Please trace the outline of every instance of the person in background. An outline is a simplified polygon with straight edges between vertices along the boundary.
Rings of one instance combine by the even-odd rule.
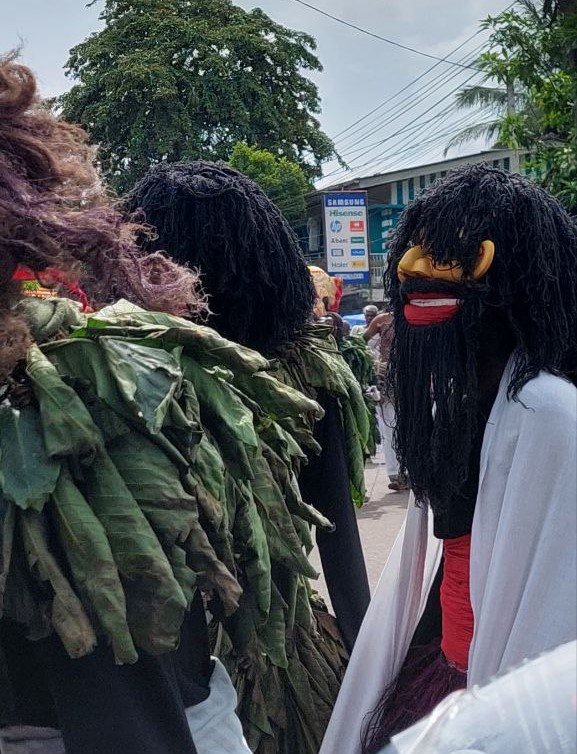
[[[333,276],[332,279],[334,287],[334,299],[333,303],[328,305],[328,312],[339,313],[340,305],[344,290],[343,279],[337,276]]]
[[[387,472],[389,479],[388,489],[396,492],[408,490],[407,480],[399,472],[399,464],[393,444],[393,437],[395,425],[395,413],[394,402],[386,383],[386,373],[394,331],[393,313],[389,312],[383,312],[372,316],[363,336],[370,348],[373,343],[373,351],[376,355],[376,363],[377,385],[380,395],[380,401],[377,407],[377,416]]]
[[[314,316],[318,319],[324,316],[330,311],[334,311],[335,304],[337,299],[337,291],[334,279],[325,271],[321,268],[313,265],[309,265],[308,269],[312,279],[316,296],[313,309]]]
[[[377,306],[373,304],[369,304],[363,308],[363,312],[365,319],[365,323],[366,323],[365,327],[368,327],[375,318],[378,315],[379,311]]]
[[[363,313],[365,320],[365,325],[355,325],[352,329],[352,335],[357,336],[362,335],[375,317],[377,316],[378,312],[378,306],[370,304],[363,308]]]

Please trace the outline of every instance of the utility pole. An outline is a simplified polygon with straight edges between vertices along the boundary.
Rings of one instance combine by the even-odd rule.
[[[514,78],[508,78],[506,84],[507,108],[507,115],[510,116],[515,114],[516,110],[516,103],[514,82]]]

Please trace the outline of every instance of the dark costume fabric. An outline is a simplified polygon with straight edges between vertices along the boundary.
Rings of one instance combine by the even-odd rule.
[[[314,435],[321,448],[319,457],[312,457],[302,471],[299,480],[304,499],[313,502],[315,506],[334,526],[334,531],[317,530],[316,535],[324,575],[340,630],[349,651],[352,649],[370,600],[370,594],[367,575],[355,513],[351,498],[345,441],[338,399],[323,389],[317,391],[317,399],[326,414],[316,425]]]
[[[109,648],[99,646],[90,655],[77,660],[69,657],[55,636],[34,642],[27,640],[20,626],[11,621],[0,621],[0,641],[4,652],[15,705],[3,720],[4,725],[60,728],[67,754],[151,754],[197,754],[184,710],[202,702],[209,697],[209,684],[212,668],[205,613],[201,595],[197,594],[183,624],[181,643],[176,651],[159,657],[143,654],[135,665],[118,666]]]

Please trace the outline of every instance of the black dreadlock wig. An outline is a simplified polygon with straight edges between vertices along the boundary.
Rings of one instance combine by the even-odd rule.
[[[404,212],[394,235],[385,282],[394,308],[396,326],[389,366],[389,380],[397,411],[396,444],[402,468],[409,474],[418,501],[428,499],[434,510],[441,511],[457,503],[462,486],[470,474],[473,447],[477,448],[480,397],[480,375],[492,357],[499,357],[502,366],[514,348],[517,354],[508,393],[515,400],[522,386],[543,370],[575,380],[577,365],[577,225],[557,200],[526,178],[482,165],[472,165],[456,170],[421,194]],[[396,268],[406,249],[415,244],[422,244],[437,263],[459,262],[465,272],[465,283],[459,285],[412,278],[400,285]],[[404,297],[409,291],[433,291],[457,297],[463,302],[458,314],[450,320],[430,327],[409,326],[403,315]],[[483,281],[466,280],[474,268],[479,248],[484,239],[495,242],[495,259]]]
[[[129,212],[142,211],[144,220],[155,228],[158,235],[155,246],[164,250],[178,262],[199,268],[212,312],[209,323],[226,337],[264,352],[269,353],[291,341],[297,331],[311,316],[314,300],[314,287],[296,237],[279,210],[252,180],[226,165],[197,161],[158,165],[151,169],[127,196],[126,205]]]

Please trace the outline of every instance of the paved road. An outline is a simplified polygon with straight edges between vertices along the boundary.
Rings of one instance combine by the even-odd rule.
[[[367,492],[370,498],[361,509],[357,511],[357,515],[371,590],[374,591],[387,557],[404,519],[408,498],[408,493],[391,492],[388,488],[388,478],[382,456],[379,451],[373,462],[369,462],[366,471]],[[324,580],[321,575],[316,587],[326,600],[328,597]],[[314,550],[311,558],[316,568],[321,571],[318,551]]]

